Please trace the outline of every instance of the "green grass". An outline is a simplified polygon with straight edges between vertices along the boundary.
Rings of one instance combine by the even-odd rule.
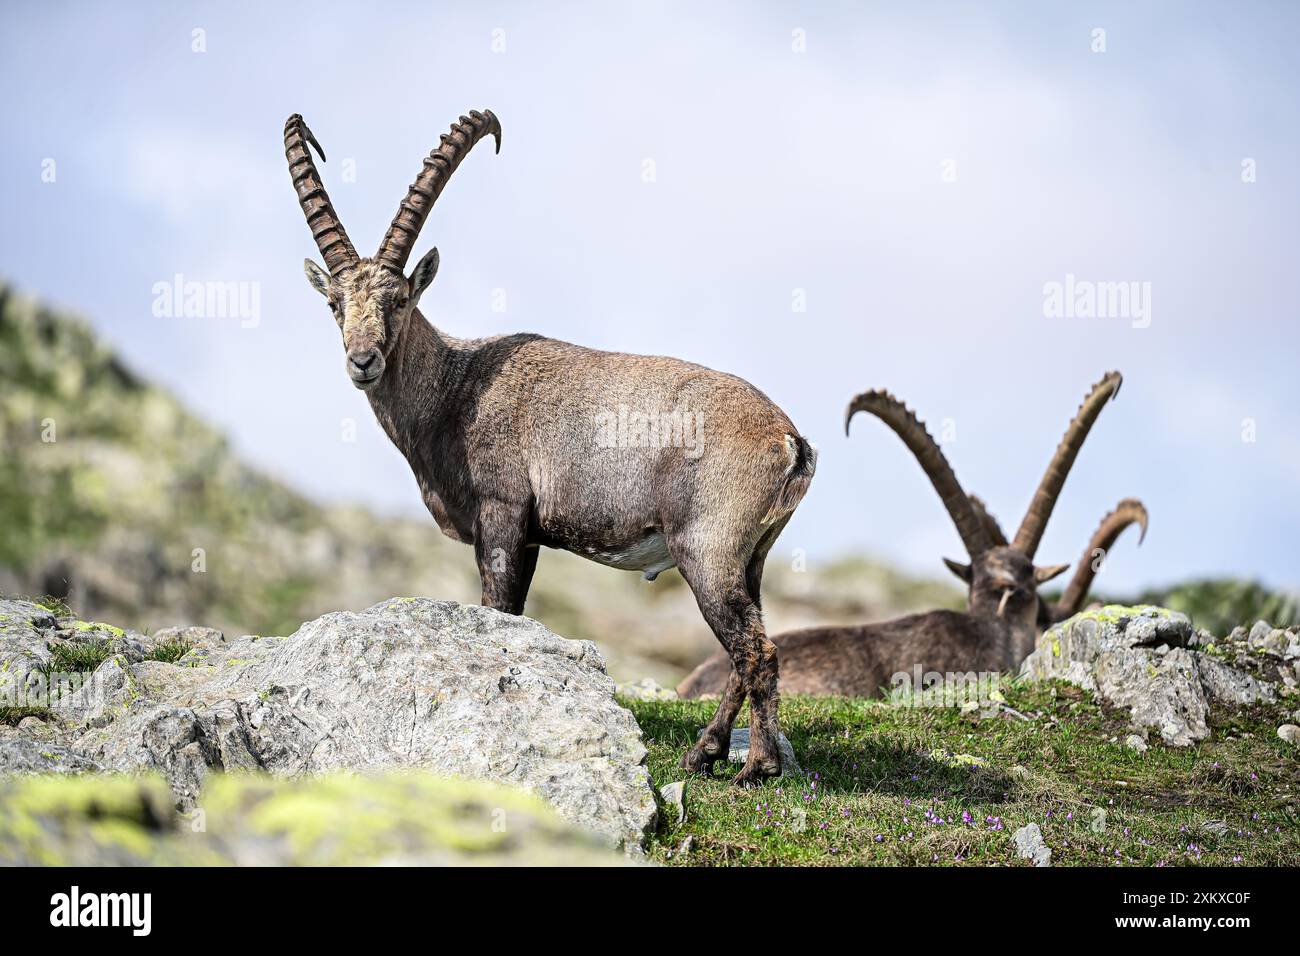
[[[1122,745],[1129,731],[1122,715],[1104,712],[1084,693],[1066,685],[1012,685],[1002,682],[1008,705],[1031,720],[1004,715],[984,720],[953,708],[892,707],[877,701],[790,697],[781,702],[781,722],[803,766],[805,776],[780,778],[754,790],[741,790],[728,782],[739,766],[718,764],[713,778],[688,778],[685,824],[663,823],[647,847],[651,859],[672,865],[1030,865],[1017,856],[1011,835],[1020,827],[1035,821],[1053,852],[1053,865],[1295,865],[1300,862],[1299,753],[1275,735],[1277,725],[1288,719],[1285,707],[1259,708],[1214,727],[1214,735],[1194,749],[1174,749],[1154,742],[1144,755]],[[649,768],[656,787],[684,778],[676,763],[716,705],[712,702],[625,702],[641,724],[649,743]],[[981,758],[983,766],[963,766],[959,754]],[[677,853],[687,835],[695,838],[689,853]]]
[[[144,655],[143,659],[173,664],[177,663],[194,647],[193,643],[177,638],[158,643]]]
[[[97,669],[113,652],[113,641],[108,639],[91,639],[93,640],[60,643],[51,648],[51,658],[42,669],[46,675],[57,674],[90,673]]]
[[[0,705],[0,725],[16,726],[22,720],[30,716],[46,719],[50,716],[50,711],[43,707]]]

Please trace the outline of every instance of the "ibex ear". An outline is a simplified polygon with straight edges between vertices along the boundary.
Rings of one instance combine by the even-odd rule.
[[[945,557],[943,560],[945,564],[951,572],[968,584],[972,582],[972,571],[971,566]]]
[[[1035,582],[1040,585],[1054,578],[1069,569],[1070,564],[1062,564],[1051,566],[1035,566],[1034,571]]]
[[[328,296],[329,291],[330,279],[328,272],[316,263],[309,259],[304,259],[304,270],[310,284],[324,296]]]
[[[417,264],[409,280],[410,297],[413,302],[418,299],[421,294],[432,282],[438,270],[440,261],[438,250],[435,246]]]

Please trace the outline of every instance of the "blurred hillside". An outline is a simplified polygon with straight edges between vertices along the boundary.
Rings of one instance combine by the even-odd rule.
[[[470,548],[444,539],[431,518],[393,518],[358,507],[320,505],[238,460],[224,437],[186,411],[172,396],[134,375],[79,319],[59,314],[0,286],[0,594],[62,597],[83,616],[147,630],[183,623],[206,624],[233,633],[289,634],[303,621],[334,609],[362,609],[394,595],[420,595],[477,603],[478,579]],[[670,686],[717,646],[676,570],[648,584],[636,574],[600,567],[560,551],[543,554],[526,611],[560,634],[597,641],[617,680],[650,676]],[[965,596],[945,580],[913,579],[869,558],[848,558],[798,571],[779,552],[768,561],[763,604],[770,632],[818,623],[863,622],[934,607],[962,607]],[[1300,620],[1296,596],[1272,594],[1252,583],[1229,580],[1194,582],[1141,594],[1138,600],[1183,610],[1218,635],[1261,616],[1280,626]]]
[[[223,436],[189,413],[173,397],[135,375],[78,319],[54,312],[0,285],[0,593],[62,597],[84,617],[147,629],[183,623],[206,624],[233,633],[290,633],[302,621],[334,609],[362,609],[393,595],[424,595],[476,603],[480,594],[471,549],[443,537],[432,520],[383,517],[359,507],[322,506],[238,460]],[[653,583],[550,550],[541,560],[526,612],[562,635],[596,640],[618,680],[651,676],[670,685],[717,647],[679,574],[669,571]],[[934,606],[961,606],[962,594],[946,582],[911,579],[869,560],[851,559],[798,572],[778,555],[770,559],[764,589],[765,609],[772,630],[814,623],[861,621]]]

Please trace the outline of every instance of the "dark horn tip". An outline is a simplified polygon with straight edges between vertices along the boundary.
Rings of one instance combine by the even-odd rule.
[[[869,401],[877,397],[890,398],[889,393],[882,390],[870,390],[854,397],[848,405],[845,418],[845,435],[849,436],[850,422],[855,414],[866,409]]]
[[[850,427],[852,419],[856,413],[862,410],[861,402],[868,393],[862,393],[851,400],[846,410],[844,423],[845,433],[846,437],[850,435]]]

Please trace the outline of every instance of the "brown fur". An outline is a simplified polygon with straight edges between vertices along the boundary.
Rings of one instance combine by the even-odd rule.
[[[779,408],[744,380],[676,359],[602,352],[528,333],[473,340],[453,338],[427,322],[416,305],[438,270],[437,250],[425,254],[408,279],[393,263],[403,262],[413,236],[398,228],[385,239],[383,259],[347,258],[332,274],[307,261],[308,280],[326,297],[342,332],[348,376],[366,393],[379,424],[409,462],[427,507],[445,535],[474,546],[484,604],[515,615],[522,612],[541,546],[562,549],[617,568],[640,570],[649,578],[676,564],[735,670],[723,703],[682,763],[688,770],[706,772],[727,752],[732,723],[746,694],[751,700],[751,755],[736,781],[747,785],[779,772],[777,655],[762,626],[759,589],[766,554],[805,492],[815,469],[816,453]],[[624,410],[652,415],[686,412],[699,417],[699,453],[670,441],[610,441],[611,426]],[[411,189],[436,195],[466,151],[497,122],[489,113],[462,119],[458,138],[444,139],[440,162],[425,166],[433,185]],[[322,222],[324,201],[307,212],[315,233],[342,234],[341,225]],[[295,151],[297,181],[319,184],[312,163]],[[418,218],[404,206],[398,217],[422,222],[428,208],[422,199]]]
[[[815,627],[781,633],[772,638],[780,656],[780,693],[872,697],[889,685],[892,674],[922,672],[1001,672],[1014,669],[1033,648],[1040,611],[1035,569],[1026,556],[1003,545],[988,552],[975,564],[968,612],[941,610],[911,615],[878,624]],[[729,661],[716,654],[697,667],[676,689],[681,697],[690,699],[721,694]],[[1005,605],[1001,595],[1009,592]]]
[[[1145,535],[1147,514],[1140,502],[1128,498],[1102,521],[1061,601],[1051,605],[1039,598],[1038,587],[1069,566],[1036,567],[1022,546],[1008,545],[1006,536],[979,499],[964,494],[940,450],[915,416],[892,397],[879,392],[860,395],[850,407],[850,418],[857,409],[871,411],[900,433],[940,492],[973,557],[970,565],[945,559],[947,566],[968,584],[968,611],[931,611],[877,624],[816,627],[778,634],[772,640],[780,653],[780,693],[874,697],[898,674],[1013,671],[1032,650],[1042,628],[1081,609],[1099,561],[1128,524],[1140,523]],[[1070,426],[1050,465],[1017,539],[1035,548],[1074,458],[1103,404],[1119,390],[1119,376],[1113,372],[1094,388]],[[693,698],[723,694],[731,662],[716,654],[697,667],[678,687],[679,696]]]

